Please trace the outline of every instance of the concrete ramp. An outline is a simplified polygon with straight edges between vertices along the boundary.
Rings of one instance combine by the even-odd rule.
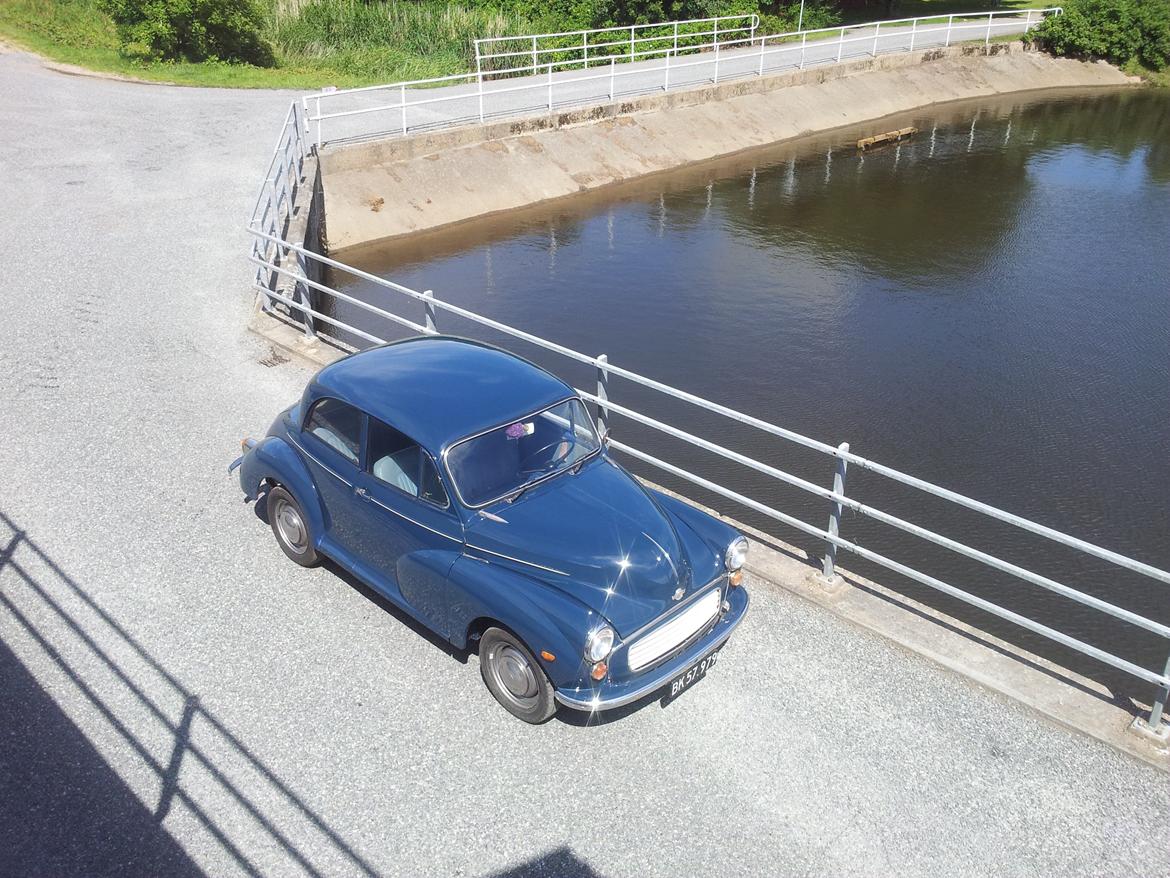
[[[333,252],[570,195],[808,134],[867,121],[937,103],[1042,89],[1123,86],[1136,81],[1110,65],[1054,58],[1012,42],[989,46],[961,46],[797,71],[480,126],[325,149],[322,158],[328,248]]]

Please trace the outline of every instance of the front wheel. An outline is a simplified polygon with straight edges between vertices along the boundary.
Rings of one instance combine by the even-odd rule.
[[[501,628],[490,628],[481,636],[479,651],[481,675],[488,689],[502,706],[519,719],[532,724],[540,724],[552,717],[557,710],[550,681],[529,650],[514,636]]]
[[[286,555],[297,564],[306,567],[311,567],[319,564],[319,557],[313,546],[313,538],[306,516],[294,497],[282,487],[276,486],[269,491],[266,499],[268,519],[279,546]]]

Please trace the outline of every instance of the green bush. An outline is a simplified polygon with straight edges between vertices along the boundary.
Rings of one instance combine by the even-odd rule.
[[[272,66],[275,62],[272,48],[261,35],[265,15],[255,0],[101,0],[102,8],[114,19],[124,54],[145,60],[200,61],[210,60],[239,61],[259,66]]]
[[[1170,0],[1069,0],[1063,15],[1047,18],[1033,33],[1034,40],[1054,54],[1090,58],[1103,58],[1120,65],[1136,63],[1152,69],[1160,69],[1170,63]]]

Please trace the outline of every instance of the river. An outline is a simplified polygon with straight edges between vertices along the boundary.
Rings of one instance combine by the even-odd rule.
[[[595,193],[343,255],[347,262],[462,306],[827,442],[849,441],[854,452],[1165,569],[1170,568],[1170,91],[1134,90],[1091,94],[1037,94],[942,106],[776,146]],[[1170,588],[865,473],[849,472],[849,495],[1160,621],[1170,623]],[[1162,669],[1170,644],[867,519],[845,514],[841,535],[1151,668]],[[826,486],[831,483],[831,460],[615,379],[611,398]],[[827,504],[615,416],[615,436],[823,527]],[[841,564],[1127,692],[1148,699],[1148,688],[943,596],[843,555]],[[589,371],[440,313],[442,329],[503,344],[586,388],[594,385]],[[630,461],[632,469],[708,502],[821,556],[817,542]],[[418,308],[370,284],[333,279],[342,289],[419,320]],[[920,130],[912,139],[864,154],[854,146],[861,136],[910,125]],[[345,307],[338,314],[388,338],[387,327]]]

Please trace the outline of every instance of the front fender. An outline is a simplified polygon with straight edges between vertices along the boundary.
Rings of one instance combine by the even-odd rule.
[[[724,560],[726,549],[740,534],[738,530],[706,512],[686,502],[654,489],[647,487],[648,491],[661,508],[703,543],[711,554],[699,565],[700,552],[691,552],[692,560],[696,562],[695,574],[703,582],[722,573],[724,569]]]
[[[306,465],[291,445],[279,436],[268,436],[260,441],[246,453],[240,468],[240,484],[246,498],[253,501],[259,495],[262,484],[267,480],[281,485],[293,495],[308,518],[311,532],[319,538],[325,532],[323,507],[314,481]]]
[[[451,604],[453,626],[451,640],[456,647],[466,648],[468,627],[477,619],[486,617],[496,620],[514,632],[535,655],[547,651],[557,657],[552,661],[542,660],[542,665],[555,686],[560,687],[578,683],[586,674],[583,646],[588,632],[604,622],[596,613],[574,598],[537,580],[498,565],[462,555],[450,569],[449,580],[458,597]]]

